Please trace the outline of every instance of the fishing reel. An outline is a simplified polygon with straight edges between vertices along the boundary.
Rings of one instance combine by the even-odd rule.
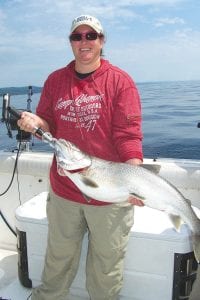
[[[21,149],[25,150],[29,150],[29,144],[32,137],[32,134],[28,132],[21,130],[17,124],[18,118],[9,111],[10,105],[10,93],[9,95],[8,93],[3,95],[2,112],[2,117],[1,121],[6,125],[7,130],[7,134],[9,138],[13,138],[13,131],[17,131],[16,137],[17,143],[21,145]],[[31,96],[33,95],[32,88],[30,85],[28,89],[28,93],[27,108],[25,109],[17,109],[17,110],[20,115],[22,111],[27,111],[31,112],[31,101],[32,103]]]

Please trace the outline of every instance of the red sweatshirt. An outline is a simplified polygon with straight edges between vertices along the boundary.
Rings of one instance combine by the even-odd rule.
[[[118,162],[124,162],[132,158],[137,158],[142,159],[141,107],[140,100],[137,89],[133,81],[127,73],[112,65],[107,60],[101,60],[101,66],[93,73],[84,79],[78,79],[74,70],[75,62],[73,61],[67,66],[52,73],[46,80],[36,112],[41,117],[47,121],[50,127],[50,131],[55,138],[63,138],[73,143],[88,154],[107,160]],[[76,186],[66,177],[60,176],[57,172],[56,160],[54,158],[50,171],[50,180],[52,188],[56,194],[66,199],[81,203],[95,205],[104,205],[107,203],[92,200],[88,203]]]

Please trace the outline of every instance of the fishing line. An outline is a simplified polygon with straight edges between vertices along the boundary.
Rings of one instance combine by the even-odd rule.
[[[1,210],[0,211],[0,215],[2,219],[11,232],[17,237],[17,234],[8,222],[3,214]]]
[[[29,300],[32,295],[32,293],[25,299],[28,300]]]
[[[13,182],[14,178],[17,168],[18,161],[21,147],[21,141],[20,139],[18,150],[17,148],[17,152],[14,166],[12,177],[10,182],[8,186],[4,192],[0,194],[0,196],[2,196],[6,194],[11,187],[11,186]],[[16,236],[18,235],[16,233],[9,223],[3,213],[1,209],[0,210],[0,215],[6,225],[12,233]],[[19,200],[21,204],[20,198],[19,183],[18,179],[18,175],[17,176],[18,187],[19,199]],[[17,173],[18,174],[18,171]]]
[[[19,204],[21,205],[22,204],[21,201],[20,187],[19,180],[19,176],[18,169],[16,166],[16,177],[18,190],[19,200]],[[21,149],[22,135],[22,131],[20,131],[20,135],[19,148],[19,152]]]
[[[15,173],[16,172],[18,160],[20,151],[21,142],[20,141],[19,147],[17,151],[16,159],[15,162],[12,176],[11,180],[8,186],[4,192],[0,194],[0,196],[2,196],[6,194],[10,188],[13,182]]]

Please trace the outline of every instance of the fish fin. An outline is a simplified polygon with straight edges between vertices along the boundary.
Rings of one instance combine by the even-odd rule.
[[[176,231],[180,232],[181,222],[182,224],[182,218],[181,220],[180,216],[172,214],[168,214],[169,217],[176,230]]]
[[[145,199],[144,197],[132,192],[131,191],[130,195],[142,201],[146,200]]]
[[[159,174],[161,167],[161,165],[155,164],[156,165],[150,164],[141,164],[140,166],[156,174]]]
[[[193,248],[196,261],[200,264],[200,235],[193,235],[192,239],[193,241]]]
[[[93,188],[98,188],[99,186],[97,183],[88,177],[86,176],[81,176],[81,181],[87,186],[89,186]]]

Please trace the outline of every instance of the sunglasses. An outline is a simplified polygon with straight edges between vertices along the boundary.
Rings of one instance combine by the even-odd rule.
[[[69,37],[70,41],[80,41],[84,38],[83,37],[87,40],[92,41],[98,39],[96,38],[103,36],[101,35],[100,35],[96,32],[88,32],[86,33],[72,33]]]

